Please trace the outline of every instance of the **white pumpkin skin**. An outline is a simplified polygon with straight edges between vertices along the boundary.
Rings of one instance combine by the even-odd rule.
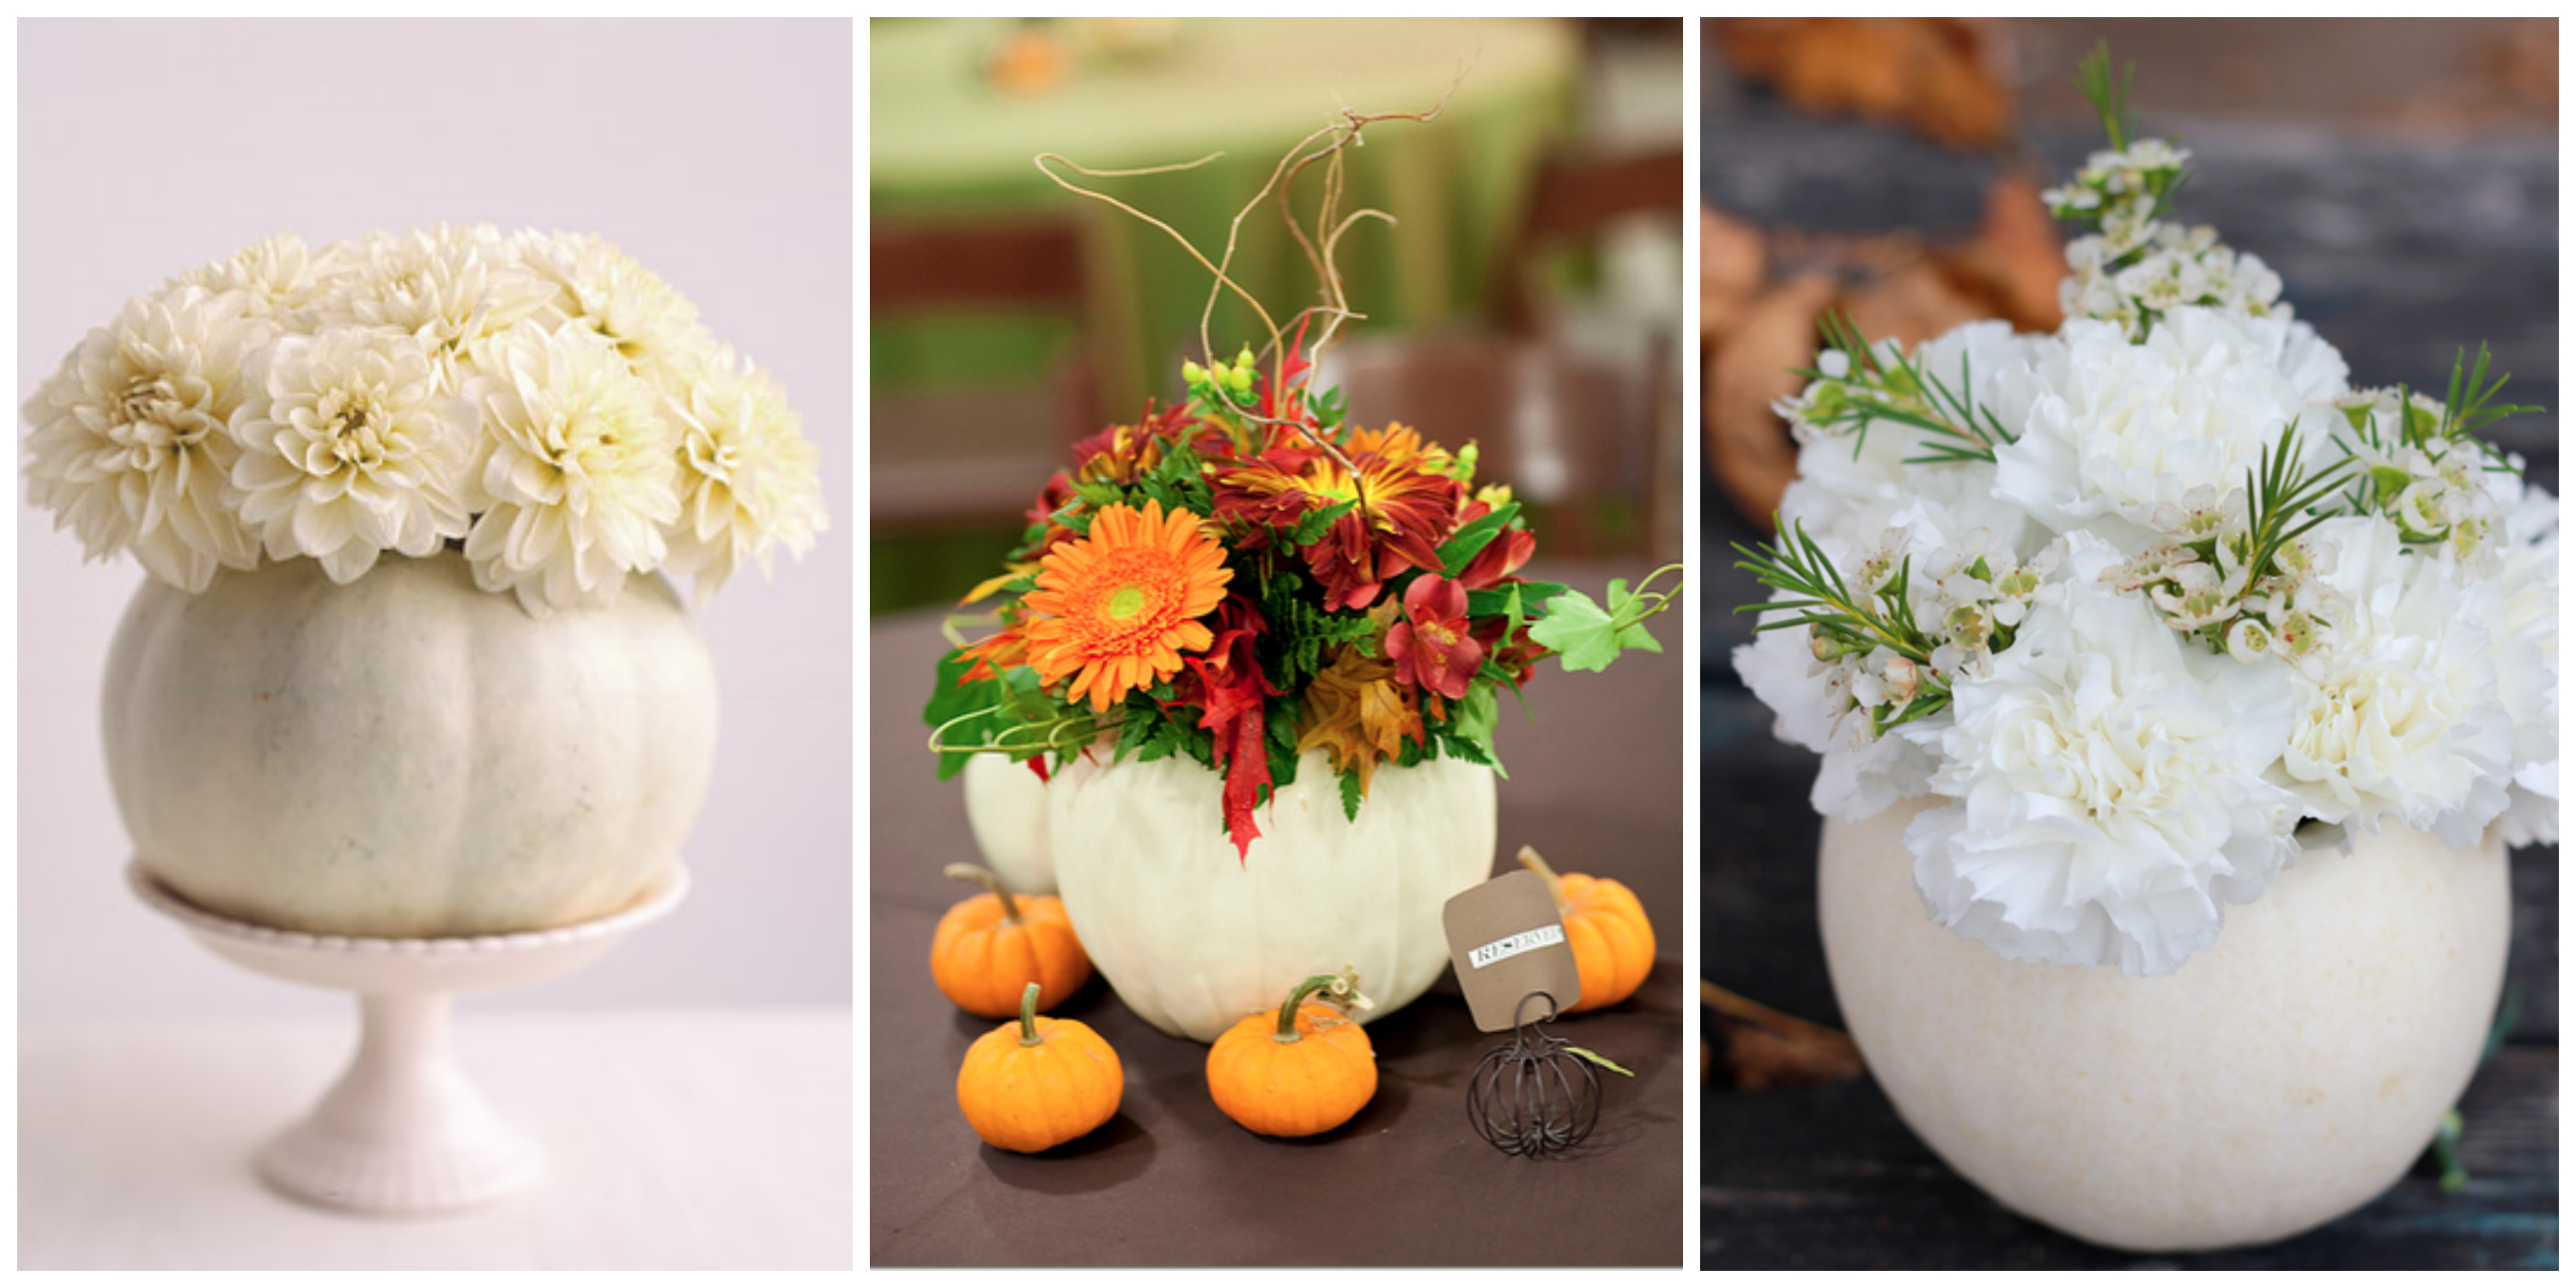
[[[1025,763],[990,754],[970,757],[961,774],[970,830],[989,867],[1016,893],[1054,895],[1059,891],[1048,836],[1049,787]]]
[[[183,895],[211,911],[257,924],[324,935],[415,937],[506,933],[570,924],[613,912],[636,898],[675,861],[707,791],[716,736],[716,690],[712,662],[692,621],[660,576],[632,577],[613,605],[530,618],[511,597],[478,591],[462,555],[446,550],[425,559],[388,557],[352,584],[333,585],[309,558],[222,573],[198,596],[148,578],[126,611],[111,652],[105,687],[105,749],[112,786],[139,860]]]
[[[2315,1227],[2371,1201],[2407,1171],[2471,1079],[2501,990],[2510,932],[2510,877],[2502,840],[2451,852],[2430,836],[2395,828],[2356,838],[2352,854],[2322,848],[2302,854],[2256,902],[2228,906],[2218,942],[2164,977],[2124,977],[2116,968],[2016,962],[1931,922],[1914,885],[1903,827],[1929,801],[1913,800],[1858,825],[1828,819],[1821,847],[1819,910],[1827,959],[1845,1019],[1871,1070],[1910,1127],[1951,1166],[2007,1207],[2083,1239],[2140,1252],[2197,1250],[2272,1241]]]
[[[1300,761],[1297,778],[1255,813],[1262,834],[1241,859],[1222,827],[1218,775],[1182,756],[1151,762],[1076,761],[1057,772],[1050,786],[1050,832],[1061,896],[1084,949],[1130,1010],[1164,1032],[1208,1043],[1250,1012],[1273,1010],[1304,977],[1357,966],[1360,991],[1378,1005],[1360,1018],[1379,1019],[1422,995],[1449,965],[1440,916],[1446,900],[1491,875],[1497,825],[1492,770],[1448,758],[1377,770],[1355,823],[1343,814],[1336,777],[1322,751],[1309,751]]]

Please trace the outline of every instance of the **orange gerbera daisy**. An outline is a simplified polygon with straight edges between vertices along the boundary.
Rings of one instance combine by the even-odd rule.
[[[1089,699],[1095,710],[1104,712],[1133,692],[1175,675],[1183,665],[1182,653],[1205,651],[1213,641],[1212,630],[1198,620],[1218,607],[1230,578],[1222,545],[1201,533],[1199,516],[1176,508],[1167,517],[1158,501],[1149,500],[1142,511],[1120,504],[1096,512],[1086,536],[1060,542],[1043,558],[1034,588],[1024,599],[1028,662],[1050,686],[1071,675],[1068,701]]]

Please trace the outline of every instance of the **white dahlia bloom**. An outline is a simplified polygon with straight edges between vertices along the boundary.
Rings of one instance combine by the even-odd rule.
[[[2279,751],[2295,697],[2286,667],[2246,666],[2186,646],[2140,599],[2099,583],[2115,554],[2087,535],[2068,546],[2073,573],[2063,602],[2034,608],[2011,649],[1995,655],[1990,673],[1958,684],[1933,790],[1954,800],[1917,816],[1906,832],[1919,890],[1933,919],[2014,959],[2119,966],[2128,974],[2163,975],[2215,940],[2224,917],[2221,905],[2254,899],[2295,854],[2299,799],[2261,776]]]
[[[472,452],[473,416],[461,400],[439,391],[433,361],[421,341],[398,332],[352,329],[282,339],[269,349],[233,423],[243,450],[233,470],[245,523],[261,529],[270,558],[315,557],[334,582],[346,583],[367,572],[385,549],[420,558],[468,531],[469,517],[461,499]]]
[[[678,440],[679,519],[669,533],[670,567],[693,576],[693,595],[703,602],[748,558],[769,574],[774,549],[782,545],[799,555],[812,548],[826,520],[821,491],[818,448],[799,433],[799,420],[776,381],[726,347],[696,377],[670,393]]]
[[[486,346],[480,401],[487,441],[474,501],[482,511],[467,538],[465,553],[483,590],[513,590],[526,610],[539,617],[565,604],[607,604],[622,588],[626,572],[653,569],[666,554],[662,529],[678,516],[674,432],[658,395],[635,375],[607,339],[570,323],[551,330],[524,321]]]
[[[258,542],[238,518],[231,474],[239,450],[228,424],[243,399],[245,361],[268,338],[268,325],[247,315],[245,296],[182,285],[155,298],[132,301],[113,324],[92,331],[22,408],[33,429],[26,443],[26,469],[31,501],[56,512],[56,526],[74,531],[93,560],[130,548],[151,574],[190,592],[204,590],[219,567],[250,568],[258,561]]]
[[[2027,416],[2015,425],[2019,440],[1996,449],[1997,489],[2054,531],[2090,527],[2133,554],[2154,542],[2159,506],[2177,513],[2195,489],[2238,490],[2292,421],[2300,422],[2303,448],[2318,462],[2330,458],[2330,408],[2310,408],[2344,393],[2347,370],[2339,354],[2303,323],[2186,307],[2166,315],[2141,343],[2132,343],[2118,325],[2080,320],[2067,323],[2060,344],[2039,351]]]
[[[275,236],[243,250],[229,258],[184,274],[172,285],[194,285],[212,293],[241,292],[245,311],[252,316],[269,319],[289,329],[303,329],[305,313],[339,299],[359,270],[345,243],[335,244],[317,255],[292,233]]]
[[[654,377],[680,377],[712,364],[714,339],[698,321],[697,309],[685,296],[616,245],[595,234],[546,234],[523,233],[515,244],[522,264],[552,287],[548,318],[574,322],[605,337],[638,371]]]
[[[2514,723],[2500,700],[2487,627],[2499,587],[2485,582],[2464,592],[2439,561],[2405,548],[2395,527],[2375,516],[2328,520],[2310,538],[2335,551],[2333,570],[2323,578],[2329,593],[2350,612],[2337,645],[2326,657],[2322,682],[2301,680],[2303,702],[2271,779],[2298,794],[2309,817],[2375,834],[2385,821],[2432,833],[2454,848],[2473,844],[2506,805],[2514,752]]]
[[[353,268],[339,292],[317,308],[321,325],[357,325],[386,328],[415,337],[425,345],[438,367],[442,390],[462,393],[484,345],[544,308],[552,298],[552,286],[522,266],[507,239],[488,225],[462,229],[445,226],[398,235],[378,233],[349,249]]]

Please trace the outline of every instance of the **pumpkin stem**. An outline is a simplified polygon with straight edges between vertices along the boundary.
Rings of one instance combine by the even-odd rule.
[[[1024,989],[1019,1016],[1021,1031],[1019,1044],[1024,1047],[1040,1046],[1043,1041],[1036,1028],[1036,1004],[1041,991],[1040,983],[1032,981]]]
[[[1296,1029],[1296,1019],[1303,1001],[1318,990],[1329,990],[1338,996],[1356,997],[1356,972],[1346,968],[1343,972],[1309,977],[1294,988],[1280,1008],[1274,1040],[1288,1045],[1302,1040]]]
[[[1518,855],[1518,861],[1526,868],[1542,878],[1561,918],[1569,911],[1569,904],[1563,892],[1561,877],[1550,867],[1533,847],[1524,844]]]
[[[981,866],[961,862],[947,865],[944,869],[944,875],[952,879],[965,880],[979,884],[999,898],[1003,911],[1002,925],[1017,925],[1021,923],[1021,916],[1013,893],[998,875]]]

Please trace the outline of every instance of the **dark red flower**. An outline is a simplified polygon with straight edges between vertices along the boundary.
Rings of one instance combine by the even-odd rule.
[[[1395,663],[1397,677],[1454,700],[1464,698],[1470,681],[1484,661],[1487,647],[1474,638],[1467,617],[1467,591],[1456,581],[1429,575],[1417,578],[1406,591],[1404,602],[1405,617],[1389,629],[1385,643],[1388,658]]]

